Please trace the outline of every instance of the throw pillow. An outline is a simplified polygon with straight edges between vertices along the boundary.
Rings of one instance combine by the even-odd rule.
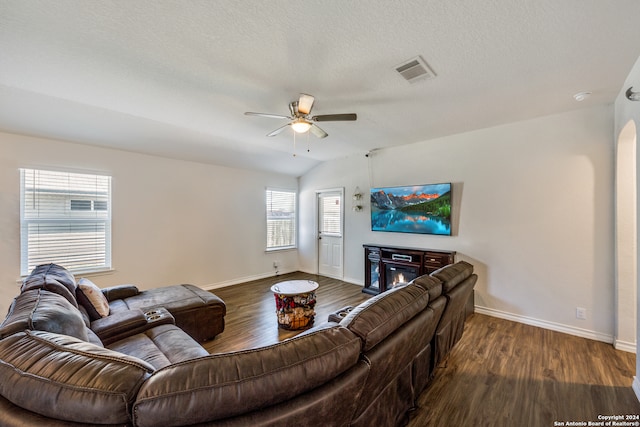
[[[92,321],[109,315],[109,305],[106,298],[98,286],[86,278],[81,278],[78,283],[77,294],[78,303],[82,304],[87,311]]]

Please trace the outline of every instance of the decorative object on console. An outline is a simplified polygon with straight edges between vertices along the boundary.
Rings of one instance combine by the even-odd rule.
[[[630,87],[626,92],[625,94],[628,100],[633,101],[640,101],[640,92],[633,92],[632,89],[634,87]]]
[[[451,183],[442,183],[416,186],[388,187],[371,188],[370,192],[371,206],[371,231],[379,231],[445,235],[451,235]]]

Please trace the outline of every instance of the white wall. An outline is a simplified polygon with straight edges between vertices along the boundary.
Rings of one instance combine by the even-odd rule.
[[[272,274],[272,261],[279,260],[283,270],[316,271],[315,190],[345,187],[345,280],[362,283],[364,276],[363,243],[381,243],[458,251],[458,258],[473,262],[480,277],[476,289],[476,303],[480,311],[611,342],[614,330],[613,147],[613,108],[600,106],[380,151],[367,158],[362,155],[326,162],[300,178],[300,250],[270,254],[264,253],[264,187],[269,186],[296,188],[298,180],[286,176],[206,165],[24,136],[0,133],[0,312],[5,312],[18,290],[19,266],[19,167],[50,167],[110,173],[113,177],[113,258],[115,273],[94,278],[101,287],[126,282],[146,288],[182,282],[203,286],[232,283]],[[357,185],[366,192],[369,187],[432,183],[454,182],[454,237],[371,232],[368,199],[362,212],[352,212],[349,198]],[[575,318],[576,306],[587,308],[587,321]]]
[[[124,283],[135,283],[143,289],[179,283],[192,283],[202,287],[233,283],[274,274],[273,261],[279,260],[281,272],[298,270],[297,251],[265,253],[265,220],[264,191],[267,186],[297,189],[297,179],[282,175],[249,171],[168,159],[51,140],[0,133],[0,313],[5,313],[19,289],[20,261],[19,200],[19,167],[51,168],[112,174],[113,219],[112,250],[114,273],[92,278],[101,287]]]
[[[615,104],[615,137],[619,137],[625,128],[629,129],[630,122],[636,130],[636,145],[640,138],[640,102],[627,100],[624,94],[629,87],[633,86],[634,91],[640,91],[640,57],[638,59],[627,77]],[[638,354],[638,345],[640,345],[640,316],[636,316],[640,309],[640,282],[635,283],[635,289],[630,289],[625,281],[619,284],[619,305],[623,307],[623,311],[617,315],[619,319],[635,317],[636,321],[636,354]],[[640,238],[640,219],[637,214],[640,210],[640,206],[636,205],[636,225],[635,229],[636,235],[635,250],[636,248],[636,260],[628,260],[629,253],[618,254],[619,262],[627,262],[633,265],[636,281],[640,280],[636,267],[640,264],[640,256],[637,252],[638,242]],[[640,394],[640,358],[636,358],[636,376],[633,383],[633,388],[640,401]],[[638,165],[640,165],[640,150],[636,150],[635,168],[636,172],[636,192],[640,190],[640,173],[638,173]],[[633,295],[636,300],[635,310],[629,307],[627,303],[621,300],[628,299]],[[640,196],[636,194],[636,203],[640,203]]]
[[[637,219],[636,180],[636,164],[637,132],[635,124],[631,119],[616,138],[616,164],[615,221],[616,231],[615,235],[616,249],[615,253],[616,265],[616,282],[614,298],[615,306],[615,321],[614,344],[616,348],[632,352],[636,352],[636,331],[637,255],[637,234],[636,225]]]
[[[478,311],[609,342],[613,340],[614,248],[613,230],[614,152],[612,106],[599,106],[374,152],[368,159],[363,155],[324,163],[300,178],[301,224],[312,224],[315,214],[313,210],[313,194],[317,189],[344,186],[348,197],[356,185],[365,190],[372,186],[388,186],[450,182],[454,184],[454,237],[371,232],[368,200],[364,212],[345,211],[345,279],[361,283],[364,279],[363,243],[382,243],[412,247],[457,250],[459,258],[473,263],[480,278],[475,288]],[[314,228],[309,226],[301,233],[300,264],[305,271],[316,271]],[[576,307],[587,308],[587,320],[576,320]]]

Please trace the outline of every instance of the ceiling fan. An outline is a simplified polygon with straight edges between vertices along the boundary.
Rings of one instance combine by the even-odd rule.
[[[314,103],[315,98],[311,95],[300,93],[299,100],[289,103],[290,116],[274,114],[250,112],[244,112],[245,115],[284,119],[290,120],[290,122],[266,135],[270,137],[276,136],[290,126],[296,133],[303,133],[309,131],[319,138],[326,138],[328,135],[325,131],[315,124],[315,122],[334,121],[356,121],[357,115],[353,113],[343,114],[330,114],[313,116],[310,114]]]

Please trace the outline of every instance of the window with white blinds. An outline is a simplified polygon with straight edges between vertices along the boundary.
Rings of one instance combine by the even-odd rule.
[[[340,236],[342,232],[341,215],[341,194],[324,194],[320,196],[321,209],[320,214],[320,233],[324,235],[331,235]]]
[[[292,248],[296,247],[296,191],[268,189],[266,191],[266,214],[267,236],[267,250],[271,250]]]
[[[111,269],[111,176],[106,176],[31,169],[21,169],[21,275],[27,275],[35,266],[45,263],[56,263],[73,272],[86,272]]]

